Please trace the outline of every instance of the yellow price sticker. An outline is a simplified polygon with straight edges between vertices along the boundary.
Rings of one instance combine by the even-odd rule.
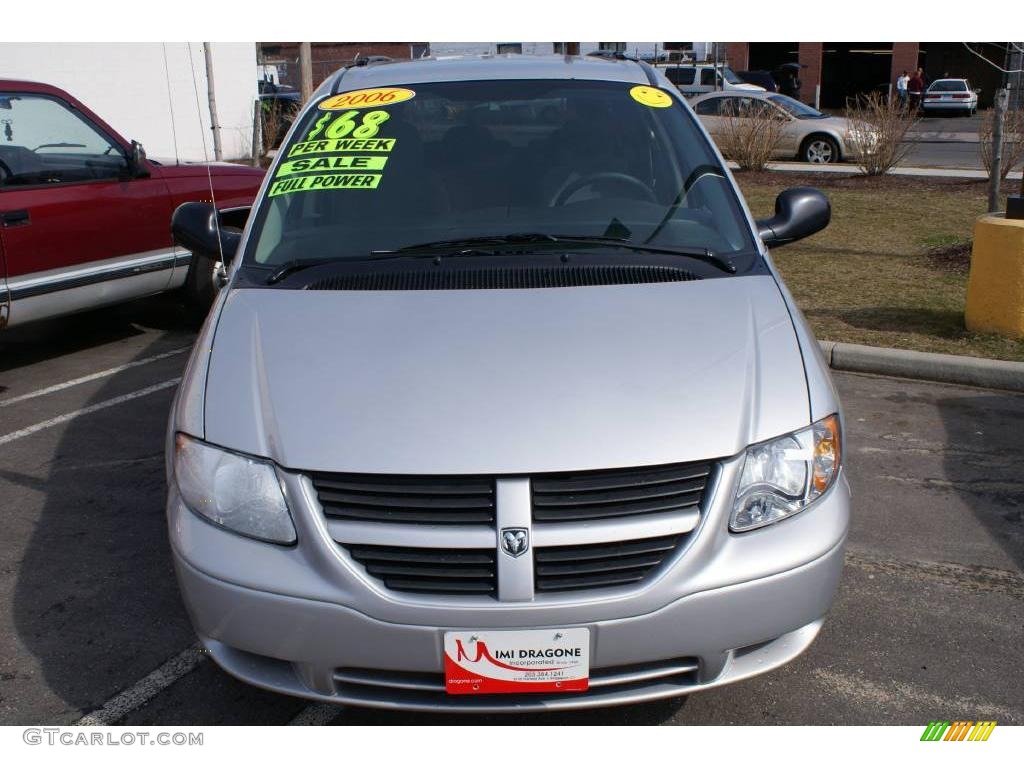
[[[654,108],[665,108],[671,106],[672,102],[671,96],[661,89],[651,86],[638,85],[630,89],[630,95],[634,100],[643,105]]]
[[[383,170],[388,160],[387,156],[338,155],[329,157],[303,158],[284,162],[279,166],[276,177],[306,172],[319,172],[329,170]]]
[[[415,96],[415,92],[409,89],[403,88],[388,87],[357,90],[329,97],[319,103],[318,108],[325,111],[330,111],[346,109],[358,109],[366,107],[377,107],[395,104],[411,99]]]
[[[335,173],[293,177],[281,179],[275,179],[272,183],[268,192],[269,197],[306,191],[317,191],[333,189],[376,189],[382,178],[380,174]]]

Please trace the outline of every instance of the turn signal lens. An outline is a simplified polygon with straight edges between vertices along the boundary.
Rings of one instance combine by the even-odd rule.
[[[840,462],[839,420],[834,414],[813,425],[814,441],[814,456],[812,472],[812,479],[811,498],[815,498],[826,491],[831,484]]]

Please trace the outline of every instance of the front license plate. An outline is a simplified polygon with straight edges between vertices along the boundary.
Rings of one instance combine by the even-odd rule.
[[[584,628],[542,630],[458,631],[444,633],[446,691],[450,694],[475,694],[586,691],[589,677],[589,629]]]

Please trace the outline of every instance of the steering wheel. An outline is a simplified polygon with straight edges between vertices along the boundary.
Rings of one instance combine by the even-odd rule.
[[[622,172],[604,171],[586,174],[564,186],[555,194],[550,202],[548,207],[555,207],[565,205],[569,198],[579,190],[603,180],[624,183],[641,191],[645,199],[652,203],[657,201],[655,193],[646,183],[634,176]]]

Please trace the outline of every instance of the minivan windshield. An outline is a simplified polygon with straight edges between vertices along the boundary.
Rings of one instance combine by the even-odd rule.
[[[279,159],[255,217],[242,265],[272,269],[297,261],[368,259],[371,253],[478,238],[535,235],[605,239],[668,248],[706,249],[730,260],[741,274],[757,262],[757,252],[738,197],[718,158],[678,96],[658,88],[627,83],[567,80],[502,80],[429,83],[351,91],[324,98],[301,118]],[[636,254],[622,250],[621,259],[636,258]]]

